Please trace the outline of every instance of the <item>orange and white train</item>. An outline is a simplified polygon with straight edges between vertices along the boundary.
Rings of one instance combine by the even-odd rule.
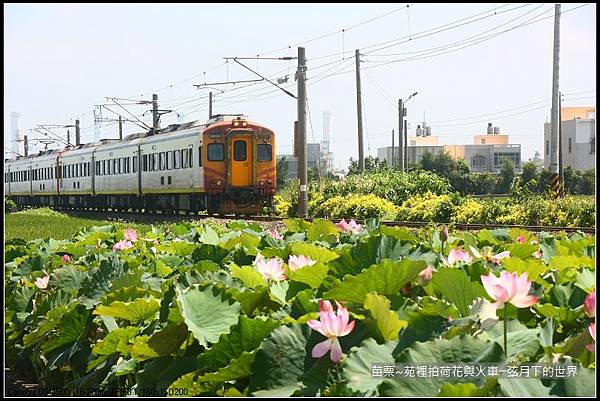
[[[275,135],[272,130],[241,115],[217,115],[205,123],[193,122],[172,125],[154,132],[133,134],[121,140],[108,140],[55,150],[42,151],[37,154],[5,161],[4,193],[20,205],[127,210],[199,211],[206,210],[210,213],[252,214],[271,206],[276,187]]]

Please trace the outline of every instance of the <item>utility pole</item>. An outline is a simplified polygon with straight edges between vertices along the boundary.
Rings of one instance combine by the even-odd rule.
[[[392,130],[392,147],[391,164],[392,168],[393,168],[395,163],[395,159],[394,150],[395,152],[394,146],[395,136],[393,128]]]
[[[407,131],[408,133],[407,124],[407,120],[404,120],[404,128],[403,126],[404,132],[404,154],[405,172],[408,172],[408,151],[407,153],[408,146]]]
[[[213,95],[212,91],[210,92],[209,93],[209,119],[212,118],[213,112],[212,114],[213,106]]]
[[[363,140],[362,117],[362,102],[361,91],[360,68],[360,56],[359,49],[355,49],[356,80],[357,102],[358,137],[358,147],[359,167],[359,171],[364,171],[364,157]]]
[[[300,182],[299,189],[298,212],[298,217],[303,218],[307,217],[307,164],[306,155],[307,151],[306,136],[306,68],[305,49],[302,47],[298,47],[297,89],[298,89],[297,103],[298,125],[298,137],[299,141],[298,152],[298,175]]]
[[[123,129],[122,122],[122,118],[120,114],[118,119],[119,127],[119,139],[121,140],[123,139],[122,132],[122,127]]]
[[[153,125],[152,127],[154,132],[160,128],[158,120],[159,116],[158,111],[158,95],[153,93],[152,98],[152,102],[153,110],[152,108],[153,121]]]
[[[78,118],[75,122],[75,134],[76,146],[80,145],[80,122]]]
[[[559,162],[559,181],[560,195],[562,198],[562,193],[564,190],[565,181],[564,183],[564,166],[563,162],[562,131],[562,120],[561,116],[562,102],[562,96],[559,90],[559,105],[558,109],[559,109],[558,117],[559,122],[558,127],[558,142],[559,152],[558,156]]]
[[[555,7],[554,30],[553,62],[552,87],[552,98],[551,121],[550,155],[550,170],[553,174],[553,176],[559,174],[559,170],[558,155],[559,151],[558,146],[559,114],[559,61],[560,39],[560,4],[556,4]]]
[[[24,135],[24,156],[27,157],[28,155],[28,136],[26,135]]]
[[[70,137],[70,132],[71,131],[67,130],[67,146],[71,146]]]
[[[403,139],[403,103],[402,99],[399,99],[398,107],[399,119],[399,147],[398,164],[399,166],[401,171],[404,171],[404,166]]]

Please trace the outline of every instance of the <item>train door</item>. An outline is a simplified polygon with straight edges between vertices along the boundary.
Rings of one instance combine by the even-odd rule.
[[[254,158],[253,153],[253,144],[251,134],[245,135],[238,135],[231,137],[229,147],[230,151],[231,171],[231,187],[248,187],[253,185],[253,162]]]

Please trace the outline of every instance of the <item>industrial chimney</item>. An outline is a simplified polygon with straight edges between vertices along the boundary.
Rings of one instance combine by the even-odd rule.
[[[21,117],[20,113],[16,112],[11,112],[11,133],[9,138],[9,142],[7,148],[11,151],[7,153],[10,153],[7,158],[14,158],[18,155],[24,153],[19,151],[20,146],[19,146],[21,134],[20,121],[20,117]]]

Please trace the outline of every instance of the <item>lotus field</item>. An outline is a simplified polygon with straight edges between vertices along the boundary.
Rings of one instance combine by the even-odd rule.
[[[286,220],[286,230],[263,231],[258,225],[236,220],[219,232],[210,226],[180,223],[146,232],[107,226],[84,229],[69,240],[9,240],[5,245],[5,340],[7,364],[19,372],[33,372],[40,386],[72,394],[78,389],[126,389],[131,395],[208,396],[594,396],[595,392],[595,237],[581,234],[536,234],[517,229],[483,230],[476,232],[450,232],[444,227],[418,230],[384,226],[371,219],[363,226],[353,222]],[[536,375],[524,376],[536,366],[544,367]],[[445,374],[460,368],[460,375]]]

